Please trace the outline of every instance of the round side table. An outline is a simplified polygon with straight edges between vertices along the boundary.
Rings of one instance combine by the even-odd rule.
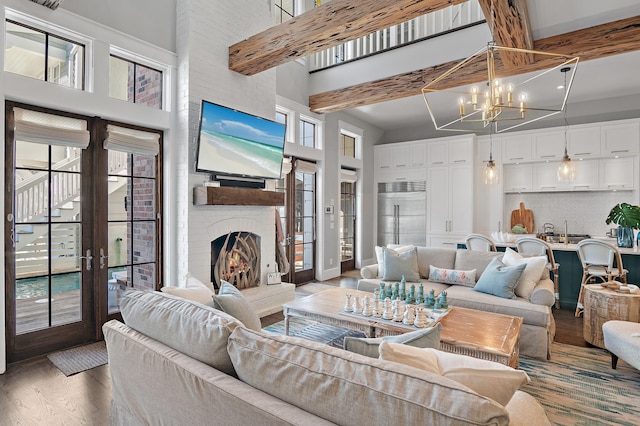
[[[583,336],[586,341],[597,347],[604,348],[604,341],[603,337],[602,326],[606,321],[613,320],[618,320],[636,322],[640,322],[640,291],[631,294],[627,293],[620,293],[602,287],[598,284],[585,285],[584,294],[584,309]]]

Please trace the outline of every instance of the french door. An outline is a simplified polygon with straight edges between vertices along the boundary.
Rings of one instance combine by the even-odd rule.
[[[134,172],[133,154],[104,148],[102,142],[110,139],[105,120],[6,102],[5,179],[7,189],[5,196],[5,285],[6,327],[8,361],[12,362],[101,338],[101,325],[108,319],[118,317],[117,301],[121,291],[132,283],[136,268],[150,262],[156,272],[160,261],[159,244],[146,251],[135,244],[141,232],[148,241],[145,225],[136,224],[135,208],[126,205],[137,201],[128,194],[136,194],[149,189],[149,182],[141,182]],[[141,169],[153,173],[151,195],[141,202],[152,212],[154,235],[158,235],[157,198],[157,178],[156,157],[147,157],[155,166]],[[151,254],[144,263],[134,257],[135,253]],[[118,229],[112,233],[111,219],[115,216]],[[117,157],[123,161],[114,168],[111,159]],[[152,276],[154,290],[159,282],[157,273]],[[115,242],[117,237],[124,241],[117,250]]]
[[[340,212],[340,250],[341,272],[344,273],[355,269],[355,263],[356,237],[355,233],[356,225],[356,185],[355,181],[341,181],[340,186],[341,197]]]
[[[291,171],[278,181],[278,189],[285,192],[285,206],[278,208],[285,233],[285,248],[290,266],[289,272],[282,277],[284,281],[300,284],[311,281],[315,278],[315,253],[316,187],[315,164],[292,157],[291,162]]]

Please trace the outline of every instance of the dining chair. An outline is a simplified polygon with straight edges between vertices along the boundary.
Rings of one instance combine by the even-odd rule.
[[[626,276],[628,272],[623,266],[620,252],[617,247],[599,240],[593,239],[586,239],[579,242],[577,246],[577,253],[583,268],[583,273],[577,306],[576,305],[575,316],[578,317],[583,313],[584,286],[592,279],[598,279],[604,283],[616,278],[626,284]]]
[[[497,251],[496,247],[493,241],[489,238],[483,235],[479,234],[473,234],[473,233],[466,236],[465,242],[467,249],[472,250],[489,252],[490,251]]]
[[[520,254],[533,255],[537,255],[541,256],[546,255],[548,259],[548,268],[553,275],[555,302],[556,309],[560,309],[559,293],[559,272],[560,264],[555,262],[553,251],[550,245],[544,241],[538,238],[528,237],[524,237],[516,240],[516,246],[517,250]]]

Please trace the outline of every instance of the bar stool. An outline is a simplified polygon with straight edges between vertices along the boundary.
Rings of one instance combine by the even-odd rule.
[[[541,256],[546,255],[548,259],[548,267],[553,276],[555,300],[555,308],[560,309],[559,294],[559,270],[560,264],[555,262],[554,255],[551,246],[541,239],[529,237],[523,237],[516,240],[516,246],[517,250],[520,254],[535,255]]]
[[[473,234],[473,233],[466,236],[465,242],[467,249],[472,250],[483,251],[487,252],[492,251],[494,252],[497,251],[496,247],[493,241],[487,237],[483,235],[479,234]]]
[[[592,278],[598,279],[604,283],[616,278],[625,283],[628,271],[623,267],[621,255],[617,247],[595,239],[586,239],[579,242],[577,246],[577,253],[583,268],[583,275],[575,313],[575,317],[579,317],[584,308],[583,303],[583,295],[584,285],[588,283]]]

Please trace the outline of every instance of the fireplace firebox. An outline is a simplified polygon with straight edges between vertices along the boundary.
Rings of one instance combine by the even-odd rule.
[[[260,286],[260,236],[250,232],[235,231],[219,237],[211,242],[211,280],[217,290],[220,286],[222,280],[226,281],[234,285],[239,289],[243,289]]]

